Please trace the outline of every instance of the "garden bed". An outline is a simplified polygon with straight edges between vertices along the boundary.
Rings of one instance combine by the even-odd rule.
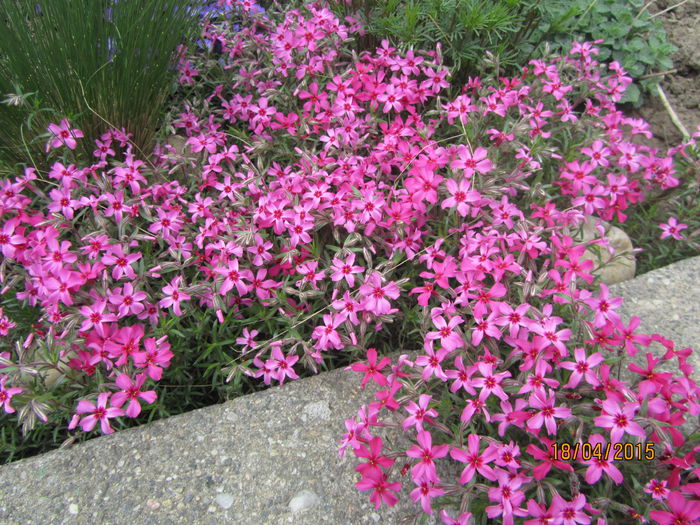
[[[178,55],[179,88],[163,128],[167,136],[149,157],[120,129],[100,135],[95,153],[79,154],[90,142],[68,118],[50,124],[42,140],[48,168],[28,167],[22,176],[4,181],[2,243],[8,295],[0,325],[17,343],[1,354],[0,401],[38,445],[46,431],[80,440],[87,433],[107,433],[327,369],[348,366],[384,389],[346,423],[339,451],[360,457],[358,490],[367,491],[374,506],[394,505],[401,486],[426,514],[438,508],[445,523],[532,516],[601,515],[620,524],[638,513],[663,523],[670,513],[694,512],[695,441],[679,425],[696,415],[700,401],[690,353],[659,334],[640,334],[637,319],[620,320],[621,300],[596,280],[618,253],[604,234],[608,224],[624,224],[639,232],[652,268],[695,250],[698,150],[691,138],[668,151],[645,146],[649,131],[641,120],[625,117],[617,107],[633,80],[618,65],[599,63],[595,44],[578,42],[503,76],[487,74],[453,86],[439,46],[422,50],[389,43],[357,50],[362,24],[317,5],[267,16],[247,1],[204,26],[197,52]],[[632,449],[646,439],[647,463],[615,463],[599,457],[556,459],[541,444],[589,442],[599,450],[624,440]],[[673,372],[653,371],[658,360],[646,350],[653,341],[664,347]],[[620,381],[629,357],[645,356],[648,369],[631,364],[629,377]],[[16,324],[12,319],[42,315],[42,325]],[[402,432],[402,440],[384,439],[386,424]],[[10,448],[22,446],[2,429]],[[667,251],[676,239],[687,251]],[[584,223],[600,235],[583,236]]]

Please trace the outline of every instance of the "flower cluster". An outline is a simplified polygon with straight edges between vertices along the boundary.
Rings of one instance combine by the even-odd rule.
[[[13,181],[3,181],[0,196],[2,263],[19,300],[41,308],[43,328],[20,343],[22,351],[2,356],[12,369],[0,378],[0,397],[7,412],[10,399],[34,406],[31,391],[23,382],[22,369],[57,374],[95,389],[79,398],[68,427],[112,432],[110,420],[139,416],[143,404],[155,403],[157,383],[180,353],[161,330],[170,320],[200,315],[231,330],[238,372],[280,384],[320,365],[339,351],[368,358],[350,367],[384,389],[347,424],[342,446],[361,458],[359,489],[370,490],[372,502],[395,504],[403,475],[410,470],[411,498],[429,513],[439,506],[444,523],[468,523],[472,513],[513,522],[589,523],[592,515],[612,523],[628,512],[668,521],[684,513],[693,520],[696,460],[679,426],[700,411],[699,394],[686,351],[660,336],[637,333],[638,319],[625,326],[616,311],[621,302],[595,283],[597,269],[585,250],[579,231],[584,218],[625,221],[626,211],[652,189],[676,186],[672,158],[635,141],[649,132],[643,122],[627,118],[614,108],[630,80],[615,63],[608,70],[595,61],[596,48],[577,43],[569,56],[531,62],[517,78],[471,79],[457,96],[449,96],[449,71],[441,65],[440,50],[399,52],[386,41],[374,52],[354,57],[347,44],[362,28],[352,20],[343,23],[319,3],[286,13],[282,19],[257,13],[252,2],[224,2],[222,8],[239,6],[249,24],[239,29],[226,15],[206,23],[201,37],[221,47],[217,61],[198,53],[180,60],[181,88],[192,95],[170,120],[176,136],[157,147],[151,159],[137,157],[124,130],[110,130],[97,141],[92,164],[71,163],[69,137],[81,138],[65,121],[48,144],[64,154],[44,178],[30,168]],[[551,455],[554,442],[614,444],[641,438],[659,447],[654,469],[580,457],[566,463]],[[621,362],[655,341],[668,348],[663,361],[648,355],[647,368],[629,365],[630,380],[618,379]],[[412,443],[401,450],[388,451],[379,430],[394,424]],[[260,312],[276,320],[249,328],[242,322]],[[441,468],[447,461],[462,467],[458,479],[448,480]],[[414,351],[395,362],[378,354],[398,349]],[[677,373],[661,372],[657,364],[675,358]],[[405,458],[407,467],[399,473],[396,458]]]

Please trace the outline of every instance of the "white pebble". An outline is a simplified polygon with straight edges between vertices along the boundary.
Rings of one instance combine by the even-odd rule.
[[[215,500],[218,505],[224,509],[228,509],[232,506],[234,499],[232,495],[228,494],[218,494]]]
[[[77,515],[79,511],[78,505],[73,503],[68,506],[68,512],[73,515]]]
[[[320,498],[314,493],[308,490],[302,490],[290,501],[289,506],[292,513],[295,513],[312,507],[320,503]]]

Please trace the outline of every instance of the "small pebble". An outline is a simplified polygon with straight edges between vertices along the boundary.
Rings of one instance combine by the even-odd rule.
[[[223,493],[216,496],[215,500],[218,505],[224,509],[228,509],[232,506],[234,499],[232,495]]]
[[[79,511],[78,505],[77,505],[73,503],[68,506],[68,512],[73,515],[77,515]]]
[[[312,507],[320,503],[320,498],[314,493],[308,490],[303,490],[296,494],[289,503],[289,507],[292,513],[295,513]]]

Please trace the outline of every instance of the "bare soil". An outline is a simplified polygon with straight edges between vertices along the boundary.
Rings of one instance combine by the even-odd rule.
[[[679,120],[691,134],[697,130],[700,123],[700,0],[689,0],[684,3],[663,14],[659,15],[662,19],[669,41],[679,48],[672,56],[676,72],[664,76],[660,84]],[[671,119],[668,112],[657,97],[647,96],[644,106],[632,112],[650,123],[657,147],[667,147],[676,145],[681,141],[682,135]],[[682,0],[659,0],[649,10],[653,15],[682,2]]]

